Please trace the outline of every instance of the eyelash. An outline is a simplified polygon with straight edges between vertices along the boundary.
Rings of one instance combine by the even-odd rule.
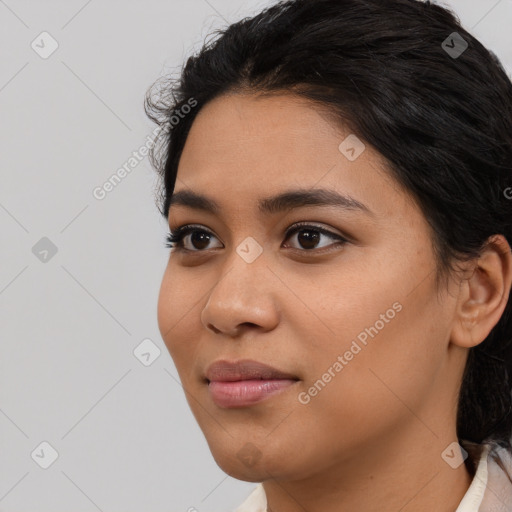
[[[200,253],[205,252],[209,249],[199,250],[192,250],[184,248],[183,240],[187,235],[196,232],[200,232],[215,236],[210,231],[203,229],[199,229],[199,226],[193,225],[183,225],[174,230],[174,232],[169,232],[165,238],[167,248],[173,248],[177,251],[182,251],[190,253]],[[344,245],[349,242],[346,238],[320,227],[305,222],[296,224],[289,228],[285,234],[287,239],[292,235],[303,230],[307,230],[316,231],[333,239],[338,240],[339,244],[331,244],[334,245]],[[322,252],[328,249],[329,246],[318,249],[294,249],[303,252],[313,253],[316,252]]]

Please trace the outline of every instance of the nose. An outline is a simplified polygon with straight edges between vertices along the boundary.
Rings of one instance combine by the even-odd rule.
[[[249,329],[257,329],[264,332],[274,329],[279,321],[279,310],[276,298],[276,290],[278,286],[278,280],[267,266],[262,254],[256,261],[248,263],[235,252],[224,269],[225,269],[211,290],[206,304],[201,313],[201,321],[205,328],[212,331],[216,334],[223,334],[230,337],[237,337]]]

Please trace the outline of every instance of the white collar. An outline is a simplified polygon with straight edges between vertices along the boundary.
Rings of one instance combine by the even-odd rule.
[[[266,509],[267,502],[265,493],[261,482],[249,495],[246,499],[234,512],[267,512]]]
[[[475,475],[467,491],[455,512],[478,512],[480,506],[482,502],[488,481],[488,463],[487,465],[488,456],[491,446],[487,444],[483,446],[483,448],[477,466]]]

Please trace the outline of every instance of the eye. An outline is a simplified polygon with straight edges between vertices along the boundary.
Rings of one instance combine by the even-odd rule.
[[[207,249],[212,249],[207,247],[212,237],[216,238],[211,232],[197,225],[185,225],[179,227],[167,235],[166,240],[166,247],[191,252],[202,252]],[[304,252],[311,252],[319,248],[325,248],[325,246],[316,247],[322,236],[338,242],[338,244],[330,244],[326,245],[343,245],[349,241],[347,239],[324,228],[304,222],[296,224],[287,230],[285,240],[289,239],[293,235],[297,235],[297,241],[303,246],[298,248]],[[187,241],[192,244],[192,248],[186,246]]]
[[[179,226],[174,232],[168,233],[166,239],[166,247],[171,248],[176,248],[176,250],[183,250],[193,252],[201,252],[210,241],[210,237],[215,236],[207,230],[201,228],[201,226],[189,225]],[[194,244],[198,244],[201,249],[191,249],[185,246],[184,240],[190,235],[191,235],[190,241]]]
[[[338,244],[328,244],[327,247],[330,245],[343,245],[349,241],[341,236],[321,227],[309,224],[304,222],[296,224],[286,231],[286,239],[290,238],[291,235],[295,235],[297,240],[305,250],[311,252],[311,250],[326,248],[326,245],[318,247],[317,245],[322,236],[329,238],[332,240],[338,241]]]

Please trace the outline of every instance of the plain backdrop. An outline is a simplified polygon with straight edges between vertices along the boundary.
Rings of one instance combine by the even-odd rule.
[[[157,295],[169,252],[164,246],[166,227],[155,206],[156,174],[146,158],[128,165],[130,157],[144,144],[153,127],[142,109],[145,90],[163,73],[178,72],[185,58],[199,47],[210,31],[255,13],[272,2],[249,0],[44,0],[0,0],[0,142],[1,164],[0,199],[0,510],[6,512],[123,512],[232,511],[257,484],[234,480],[218,468],[188,407],[172,361],[160,336],[156,318]],[[512,68],[512,0],[457,0],[443,3],[454,8],[466,28],[497,54],[509,72]],[[121,167],[129,165],[130,172],[100,199],[93,194]]]

